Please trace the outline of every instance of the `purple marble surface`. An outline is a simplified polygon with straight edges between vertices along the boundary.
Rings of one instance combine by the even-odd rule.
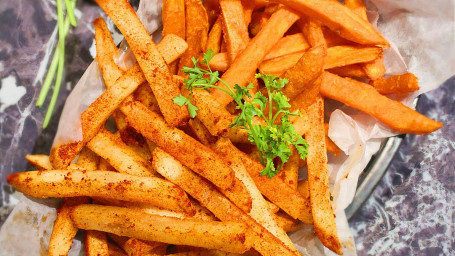
[[[455,255],[454,226],[455,220],[454,205],[455,175],[454,171],[455,153],[455,78],[451,78],[438,90],[423,95],[418,107],[419,111],[430,117],[444,122],[444,128],[430,135],[424,136],[407,135],[388,171],[365,205],[349,223],[355,236],[358,255]],[[55,6],[49,1],[18,0],[16,1],[2,1],[0,6],[0,95],[3,88],[18,97],[2,98],[0,105],[0,200],[0,224],[10,210],[8,206],[10,189],[6,184],[5,179],[8,174],[29,168],[23,156],[30,153],[48,153],[54,136],[64,100],[94,57],[89,53],[93,45],[93,29],[90,22],[103,12],[89,1],[78,1],[78,8],[81,13],[78,27],[72,30],[67,41],[66,70],[65,79],[51,124],[46,130],[41,129],[45,109],[37,109],[34,105],[40,89],[46,65],[49,60],[49,50],[55,36]]]

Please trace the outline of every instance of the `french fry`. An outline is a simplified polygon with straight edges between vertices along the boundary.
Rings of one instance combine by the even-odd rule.
[[[381,45],[385,47],[389,47],[389,44],[383,36],[373,28],[371,24],[359,17],[346,7],[337,1],[327,0],[320,1],[318,0],[278,0],[279,3],[286,5],[298,11],[307,15],[312,19],[321,21],[321,22],[332,30],[338,31],[341,36],[347,39],[360,44],[373,45]]]
[[[244,164],[248,172],[263,195],[269,199],[273,203],[278,206],[291,216],[294,218],[299,219],[303,222],[309,224],[313,224],[310,202],[305,200],[298,192],[287,185],[278,177],[268,178],[265,176],[261,176],[260,173],[264,167],[258,162],[254,160],[249,156],[238,150],[233,153],[242,158]]]
[[[282,169],[278,174],[278,176],[282,179],[284,183],[288,184],[291,187],[296,190],[297,189],[298,181],[299,161],[300,157],[296,149],[293,147],[291,156],[290,157],[287,162],[283,165]]]
[[[108,255],[111,256],[127,256],[127,254],[121,249],[117,246],[112,243],[108,242]]]
[[[86,231],[85,242],[85,251],[87,256],[108,256],[109,252],[106,234],[103,232],[92,230],[88,230]]]
[[[155,170],[165,177],[181,187],[188,193],[214,214],[218,218],[222,221],[240,221],[247,224],[253,233],[253,247],[263,255],[298,255],[293,252],[278,239],[269,232],[236,206],[224,196],[210,183],[203,179],[181,164],[171,156],[162,150],[158,148],[154,152],[153,163]]]
[[[230,199],[234,196],[239,207],[248,212],[251,207],[251,199],[242,183],[236,178],[233,172],[213,151],[180,130],[176,128],[169,127],[160,116],[150,111],[139,103],[135,102],[129,104],[126,110],[129,122],[135,129],[139,131],[148,139],[154,142],[160,147],[164,149],[194,171],[211,181],[223,191]]]
[[[154,177],[141,177],[113,172],[100,171],[60,170],[48,170],[46,171],[35,171],[12,174],[8,176],[7,181],[17,190],[29,195],[40,198],[57,197],[68,197],[89,196],[130,201],[154,205],[163,208],[178,211],[185,211],[191,214],[191,203],[182,190],[170,182]]]
[[[218,18],[220,13],[219,6],[219,0],[208,0],[204,1],[204,6],[206,10],[208,18],[209,25],[211,26],[215,23]]]
[[[182,76],[185,74],[182,70],[186,65],[188,67],[193,65],[191,60],[193,57],[198,58],[202,55],[203,49],[205,48],[207,41],[207,36],[209,28],[208,17],[205,9],[201,1],[197,0],[185,0],[185,11],[186,33],[186,41],[189,46],[188,50],[182,55],[179,64],[178,74]]]
[[[160,42],[156,46],[158,51],[161,55],[166,63],[172,63],[185,53],[189,47],[185,40],[181,37],[173,34],[169,34],[169,35],[164,36]]]
[[[218,249],[230,252],[242,253],[248,250],[251,246],[251,240],[245,224],[236,222],[211,222],[182,219],[146,214],[140,211],[132,211],[127,208],[109,206],[91,205],[79,205],[73,209],[71,216],[76,226],[82,229],[103,231],[122,236],[126,236],[151,241],[173,244],[179,244],[195,246],[213,249]],[[97,220],[103,219],[102,223]]]
[[[302,226],[301,222],[295,219],[294,219],[287,214],[281,211],[275,214],[274,213],[275,222],[286,232],[294,232],[302,228]]]
[[[324,71],[320,92],[323,96],[329,98],[339,101],[349,106],[360,110],[376,118],[394,129],[404,133],[425,134],[441,128],[443,124],[428,118],[404,105],[400,102],[392,100],[380,94],[370,85],[348,78],[342,78],[336,75]]]
[[[251,18],[251,22],[249,26],[249,30],[251,35],[254,36],[256,36],[265,24],[270,17],[272,15],[262,12],[253,12]]]
[[[305,52],[301,50],[301,52],[292,53],[287,55],[278,57],[273,59],[270,59],[265,61],[260,64],[259,69],[261,73],[266,74],[277,76],[282,76],[283,73],[287,70],[295,66],[296,64],[302,57]]]
[[[156,174],[146,160],[145,160],[133,150],[113,134],[108,131],[103,129],[87,144],[87,147],[106,160],[113,167],[117,170],[122,173],[144,177],[153,176]]]
[[[149,83],[157,99],[160,109],[169,125],[173,126],[177,126],[185,124],[189,118],[188,109],[182,106],[179,106],[173,103],[173,99],[180,94],[178,86],[174,81],[170,72],[163,58],[158,51],[156,46],[144,26],[139,19],[131,6],[127,0],[116,1],[114,0],[96,0],[98,4],[114,22],[125,37],[135,56],[139,65],[144,73],[145,77]]]
[[[215,137],[210,134],[210,133],[200,120],[197,118],[193,118],[195,119],[190,119],[189,124],[189,126],[199,141],[203,144],[207,146],[215,142],[216,141]]]
[[[268,210],[268,204],[257,187],[245,168],[243,161],[239,156],[232,153],[238,150],[228,139],[220,138],[212,147],[215,151],[219,155],[229,164],[231,168],[235,171],[236,175],[245,185],[252,198],[252,206],[251,210],[248,214],[261,225],[265,228],[282,242],[291,250],[297,253],[297,250],[292,242],[286,234],[284,230],[279,227],[275,221],[272,214]]]
[[[324,123],[325,136],[325,140],[327,151],[333,153],[336,157],[341,151],[341,149],[329,138],[328,133],[329,129],[329,125],[328,123]]]
[[[299,15],[293,10],[286,8],[281,8],[276,12],[274,13],[259,33],[252,39],[248,45],[237,57],[226,72],[220,78],[233,88],[233,85],[238,84],[245,87],[266,55],[275,44],[282,38],[284,34],[299,17]],[[213,90],[211,93],[221,104],[225,106],[233,100],[230,96],[219,90]],[[224,84],[218,82],[218,86],[225,88]]]
[[[308,113],[310,124],[312,128],[306,133],[305,137],[309,145],[307,159],[308,178],[312,212],[315,234],[325,246],[336,253],[341,255],[342,251],[338,236],[333,209],[330,199],[328,166],[325,141],[324,122],[324,103],[321,97],[316,102],[308,108]]]
[[[105,159],[101,158],[100,159],[100,160],[98,168],[99,170],[103,171],[118,172],[115,168],[110,165]]]
[[[350,65],[334,68],[327,70],[328,72],[344,77],[348,77],[365,78],[369,78],[363,67],[364,64],[353,64],[351,65]]]
[[[152,241],[148,241],[142,240],[135,238],[130,238],[113,234],[108,234],[127,254],[132,256],[137,255],[165,255],[168,244]]]
[[[324,26],[322,27],[321,27],[325,41],[327,45],[327,47],[330,47],[342,45],[349,45],[356,44],[342,37],[338,34],[335,32]]]
[[[303,16],[298,22],[298,24],[305,37],[307,41],[311,47],[322,47],[325,51],[327,48],[327,43],[325,39],[321,25],[305,16]]]
[[[140,102],[151,110],[157,113],[160,113],[160,111],[156,98],[153,94],[153,92],[150,87],[150,86],[146,84],[143,84],[138,87],[134,93],[134,99]]]
[[[368,21],[368,18],[366,12],[366,8],[364,0],[345,0],[344,2],[345,6],[349,8],[350,10],[363,19],[367,21]]]
[[[325,52],[323,46],[319,46],[311,48],[306,52],[303,55],[294,66],[285,72],[283,76],[289,80],[289,82],[282,90],[283,94],[285,94],[289,99],[293,99],[303,92],[303,90],[312,91],[310,88],[314,87],[313,83],[322,73],[324,64]],[[318,94],[318,89],[316,94],[311,94],[312,98]]]
[[[382,53],[382,49],[377,47],[352,46],[335,46],[327,49],[327,56],[325,62],[324,69],[329,69],[337,67],[346,66],[352,64],[369,62],[374,60],[378,58]]]
[[[254,1],[244,0],[241,1],[242,3],[244,15],[244,18],[247,29],[248,29],[248,25],[249,25],[252,19],[252,15],[255,8],[256,7]]]
[[[225,133],[228,127],[234,120],[234,116],[229,113],[224,106],[223,106],[208,92],[204,90],[194,90],[191,99],[192,104],[198,108],[197,116],[199,120],[203,123],[208,130],[213,136],[217,136],[221,135]]]
[[[28,162],[31,165],[39,170],[41,170],[52,169],[53,168],[50,162],[49,157],[50,156],[42,154],[32,155],[29,154],[25,156],[25,158]]]
[[[418,78],[414,74],[410,73],[406,73],[401,75],[395,75],[386,79],[382,78],[383,79],[373,80],[369,82],[379,93],[384,95],[389,94],[403,94],[412,92],[416,91],[420,89],[418,82]]]
[[[185,9],[184,0],[163,0],[162,15],[163,29],[162,34],[164,38],[167,35],[173,34],[185,40],[186,27],[185,26]]]
[[[232,63],[236,57],[246,46],[250,39],[248,33],[247,25],[245,20],[244,11],[241,0],[220,0],[220,6],[223,28],[224,35],[224,39],[226,42],[230,63]]]
[[[206,45],[204,49],[204,51],[208,51],[210,49],[215,53],[219,53],[220,51],[221,44],[222,38],[222,19],[220,15],[216,20],[209,33]]]
[[[66,168],[87,142],[91,140],[109,117],[114,111],[123,101],[123,100],[135,90],[141,81],[142,73],[138,66],[134,66],[128,70],[125,75],[118,79],[112,87],[107,90],[90,105],[81,115],[81,122],[83,139],[81,141],[64,144],[58,144],[51,149],[50,160],[54,168]]]
[[[73,197],[71,198],[65,198],[62,206],[57,211],[57,216],[55,220],[53,229],[49,243],[48,255],[57,255],[55,256],[65,255],[69,252],[74,238],[78,230],[74,225],[69,215],[70,215],[71,208],[77,205],[87,203],[91,200],[86,197]],[[87,148],[83,148],[76,163],[77,164],[71,164],[68,171],[73,171],[82,168],[90,170],[95,170],[97,167],[99,157]]]
[[[309,187],[308,180],[303,180],[299,181],[297,190],[298,190],[300,194],[309,200],[311,200],[310,197]]]
[[[294,34],[286,36],[279,40],[277,44],[271,49],[265,57],[264,60],[267,60],[286,55],[292,53],[298,52],[305,51],[310,47],[308,43],[302,33],[296,33],[298,34]]]

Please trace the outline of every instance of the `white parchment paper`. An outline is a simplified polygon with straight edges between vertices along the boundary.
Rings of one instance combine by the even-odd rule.
[[[388,75],[399,74],[408,71],[412,72],[419,78],[421,89],[403,100],[404,104],[411,106],[412,101],[417,95],[436,88],[455,73],[455,38],[454,1],[444,0],[427,1],[423,0],[367,0],[368,14],[370,21],[377,22],[377,27],[391,43],[392,47],[384,52],[384,59]],[[338,157],[329,156],[329,166],[331,189],[339,234],[345,255],[349,256],[356,255],[354,240],[350,232],[344,210],[352,201],[359,176],[371,158],[377,151],[383,139],[398,134],[374,118],[354,109],[333,104],[329,124],[329,136],[344,152]],[[38,203],[23,197],[0,231],[0,250],[7,244],[12,255],[35,255],[40,248],[46,248],[55,215],[55,208]],[[63,143],[82,139],[79,117],[92,101],[104,91],[104,85],[95,60],[89,67],[68,98],[63,111],[54,143]],[[313,227],[308,225],[290,236],[303,255],[335,255],[322,245],[314,235]],[[154,34],[154,40],[159,41],[159,29],[161,25],[161,12],[162,2],[158,0],[140,1],[138,14],[148,30]],[[23,211],[32,212],[32,216],[39,218],[46,215],[46,221],[33,224],[23,218]],[[115,60],[121,63],[134,62],[127,53],[122,52]],[[30,234],[28,246],[24,246],[23,239],[10,239],[21,234]],[[75,245],[74,251],[78,249],[80,245]]]

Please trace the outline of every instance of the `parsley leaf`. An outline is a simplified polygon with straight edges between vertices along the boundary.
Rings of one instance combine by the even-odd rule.
[[[215,54],[209,49],[203,56],[202,64],[207,65],[208,70],[203,69],[198,66],[199,61],[192,57],[193,67],[184,67],[182,70],[189,76],[185,81],[185,86],[190,93],[189,98],[180,95],[174,99],[174,103],[180,106],[187,105],[191,117],[194,118],[197,114],[197,107],[191,104],[191,98],[193,90],[202,89],[207,90],[213,88],[221,90],[231,96],[237,105],[236,107],[240,112],[229,127],[234,128],[248,130],[248,140],[255,145],[256,145],[261,154],[261,162],[265,167],[260,173],[270,178],[275,176],[282,167],[289,159],[292,153],[291,148],[293,145],[297,150],[300,158],[305,159],[308,152],[308,145],[304,139],[296,133],[295,129],[289,120],[289,116],[300,116],[299,111],[290,112],[291,106],[288,99],[280,90],[285,87],[288,82],[287,79],[265,74],[256,74],[255,77],[263,80],[267,94],[258,91],[253,97],[248,90],[255,87],[251,83],[246,87],[242,87],[236,84],[233,89],[221,79],[217,71],[213,72],[208,64]],[[253,119],[258,117],[264,120],[265,125],[253,123]],[[227,89],[217,86],[218,81],[226,85]],[[247,101],[248,98],[253,99]]]

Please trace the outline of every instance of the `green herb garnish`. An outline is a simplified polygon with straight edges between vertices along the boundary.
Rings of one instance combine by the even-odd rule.
[[[301,158],[305,159],[308,152],[308,145],[304,139],[296,133],[295,129],[289,120],[289,116],[299,116],[298,111],[290,112],[290,108],[289,99],[280,91],[289,81],[286,79],[264,74],[256,74],[256,78],[262,79],[265,85],[266,95],[259,91],[253,97],[250,93],[248,89],[253,88],[253,84],[250,83],[247,87],[242,87],[236,84],[233,89],[220,78],[217,71],[213,72],[208,64],[210,60],[215,54],[210,50],[203,55],[203,64],[207,65],[207,70],[198,67],[199,61],[193,57],[192,60],[194,67],[184,67],[183,72],[187,74],[188,78],[184,82],[186,88],[190,93],[188,98],[182,95],[174,98],[174,103],[181,106],[187,105],[191,117],[194,118],[197,114],[197,107],[191,104],[192,91],[198,89],[219,89],[232,97],[237,104],[236,108],[241,111],[230,126],[231,128],[244,129],[248,131],[248,137],[249,141],[256,145],[261,154],[261,162],[265,167],[261,174],[270,178],[275,176],[292,154],[290,146],[295,146]],[[267,125],[253,124],[253,118],[256,116],[263,119]],[[217,86],[218,81],[225,85],[227,89]],[[276,167],[273,161],[278,158],[280,164]],[[251,102],[243,100],[247,97],[252,98]],[[277,123],[277,118],[281,121]]]
[[[67,13],[64,20],[63,0],[56,0],[58,32],[59,39],[47,74],[45,78],[39,95],[36,104],[37,107],[42,107],[46,98],[52,82],[55,78],[54,90],[43,122],[43,128],[47,127],[57,100],[62,81],[64,68],[65,48],[65,40],[69,31],[70,25],[77,26],[76,19],[74,15],[74,8],[76,4],[76,0],[65,0]]]

